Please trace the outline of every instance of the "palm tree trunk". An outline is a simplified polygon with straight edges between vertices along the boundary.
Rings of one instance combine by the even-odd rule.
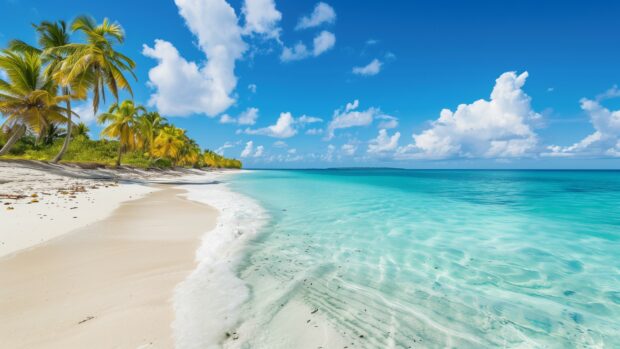
[[[23,125],[18,125],[17,128],[4,146],[0,150],[0,156],[5,155],[21,137],[22,137],[26,130],[26,127]]]
[[[116,162],[116,166],[119,167],[121,164],[121,160],[123,148],[123,146],[119,141],[119,148],[118,157]]]
[[[71,103],[69,98],[66,102],[67,114],[67,131],[63,145],[61,149],[57,155],[56,155],[52,161],[52,163],[58,163],[62,158],[67,150],[71,140],[72,132],[72,118]],[[67,86],[63,90],[65,96],[69,96],[69,90]]]

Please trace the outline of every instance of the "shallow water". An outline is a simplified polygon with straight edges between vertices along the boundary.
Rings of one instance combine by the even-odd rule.
[[[610,347],[620,347],[620,172],[513,171],[323,170],[319,171],[259,171],[238,175],[231,180],[230,188],[257,200],[271,217],[258,236],[250,242],[237,273],[250,289],[249,298],[243,306],[241,321],[255,323],[255,334],[241,338],[243,347],[278,347],[271,342],[282,326],[280,312],[287,308],[285,304],[301,303],[313,311],[289,319],[297,322],[296,331],[309,331],[317,321],[324,321],[352,347],[382,348],[435,347],[479,348],[484,347]]]

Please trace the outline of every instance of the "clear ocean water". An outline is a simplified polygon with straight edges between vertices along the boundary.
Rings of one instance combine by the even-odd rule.
[[[245,257],[236,271],[251,291],[249,298],[243,306],[243,320],[251,320],[262,328],[251,338],[245,339],[244,347],[263,347],[268,341],[265,333],[277,330],[280,309],[293,302],[311,309],[303,318],[298,328],[312,327],[311,317],[317,315],[354,347],[369,348],[449,347],[458,348],[620,348],[620,172],[604,171],[435,171],[378,169],[356,170],[257,171],[235,176],[229,185],[232,189],[253,198],[267,210],[269,218],[261,233],[247,244]]]

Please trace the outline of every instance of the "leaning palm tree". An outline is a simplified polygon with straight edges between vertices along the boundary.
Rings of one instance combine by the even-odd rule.
[[[0,79],[0,111],[6,118],[3,127],[12,129],[12,133],[6,143],[0,151],[0,155],[6,154],[12,147],[25,133],[29,129],[40,138],[44,135],[51,122],[64,122],[67,110],[58,104],[67,100],[68,96],[57,96],[58,87],[53,80],[49,79],[43,72],[43,64],[40,53],[33,51],[16,52],[4,49],[0,54],[0,69],[4,70],[9,80]]]
[[[57,82],[61,83],[63,95],[74,98],[85,97],[86,91],[90,82],[86,75],[81,79],[76,79],[67,83],[62,82],[58,73],[62,66],[63,61],[69,56],[70,50],[58,49],[65,47],[71,43],[70,38],[70,34],[66,22],[62,21],[54,22],[44,21],[34,27],[38,35],[38,44],[40,48],[34,47],[20,40],[14,40],[9,43],[9,47],[14,50],[23,51],[31,51],[41,52],[43,61],[48,64],[45,71],[48,76],[56,78]],[[52,162],[56,163],[61,160],[68,148],[72,136],[71,103],[71,98],[67,98],[65,102],[67,111],[67,121],[66,136],[62,147],[58,154],[53,158]]]
[[[144,149],[148,149],[149,156],[153,157],[154,140],[157,134],[162,127],[166,119],[162,117],[159,113],[155,112],[148,112],[140,116],[138,120],[138,127],[140,128],[141,142]]]
[[[96,115],[101,100],[105,101],[105,86],[112,93],[117,104],[119,89],[126,89],[133,96],[131,88],[122,71],[129,71],[135,79],[134,73],[135,63],[129,58],[114,50],[114,43],[122,44],[124,40],[124,33],[122,27],[116,23],[111,23],[107,18],[98,26],[92,17],[80,16],[74,20],[71,27],[72,31],[84,33],[87,43],[69,43],[61,45],[47,47],[44,52],[49,55],[62,58],[59,64],[53,68],[54,76],[64,87],[70,86],[75,97],[84,99],[88,90],[93,92],[93,110]],[[70,140],[68,136],[61,150],[54,160],[55,162],[60,160],[68,147]],[[67,134],[71,134],[70,123]]]
[[[99,123],[108,125],[101,132],[102,136],[119,139],[119,150],[116,165],[120,166],[123,152],[135,148],[137,143],[137,119],[141,113],[147,112],[143,106],[137,106],[130,100],[125,100],[121,104],[115,103],[112,105],[107,113],[101,114],[98,118]]]

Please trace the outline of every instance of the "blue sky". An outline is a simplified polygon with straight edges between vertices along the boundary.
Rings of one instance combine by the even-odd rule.
[[[240,0],[110,1],[104,2],[0,0],[0,45],[14,38],[34,42],[34,35],[30,23],[43,20],[72,19],[80,13],[118,21],[126,31],[126,43],[118,49],[136,60],[138,81],[133,84],[136,101],[156,109],[184,129],[203,146],[243,160],[247,167],[297,168],[302,167],[381,166],[424,168],[620,168],[620,91],[613,86],[620,83],[620,36],[618,32],[620,3],[612,1],[525,1],[513,2],[483,1],[318,1]],[[92,119],[85,106],[79,109],[87,121]]]

